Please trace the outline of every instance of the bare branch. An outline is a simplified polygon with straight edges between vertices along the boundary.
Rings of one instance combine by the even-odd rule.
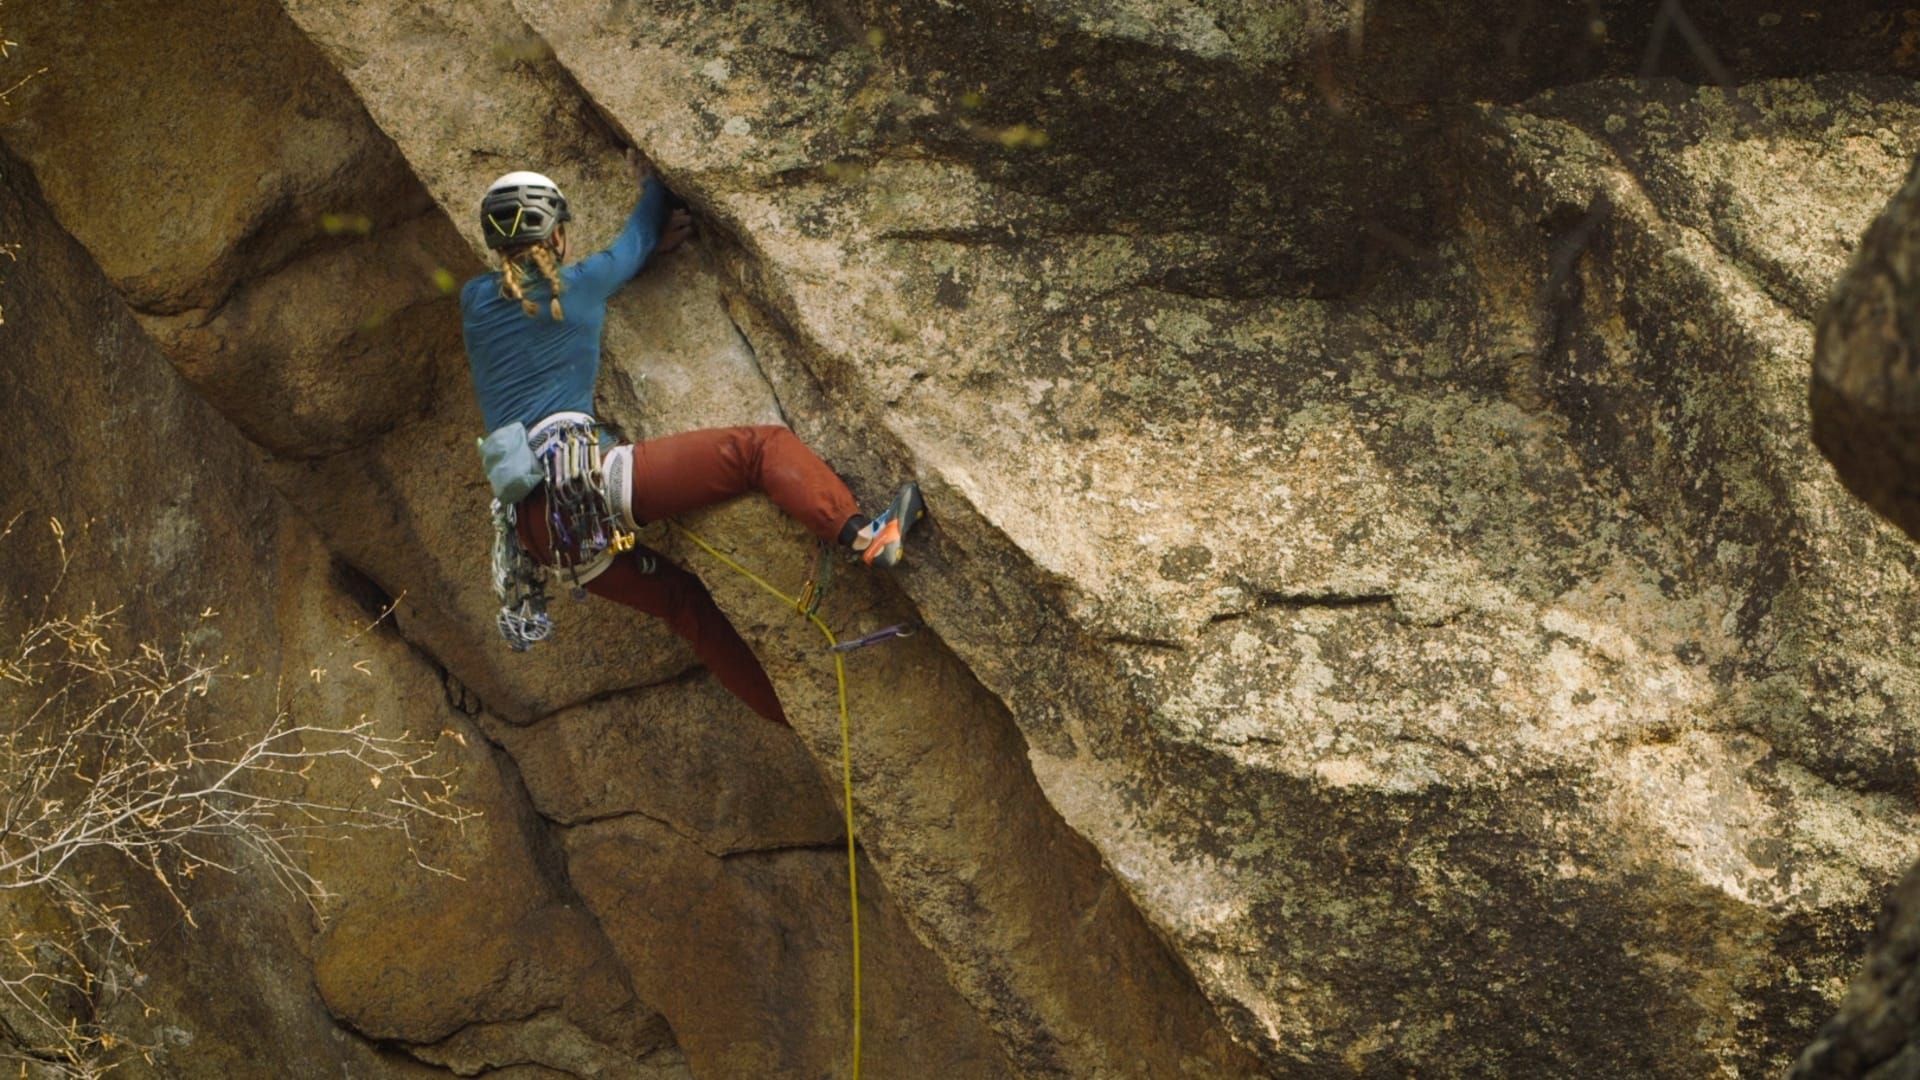
[[[221,682],[242,679],[183,645],[122,644],[114,610],[60,611],[59,592],[74,561],[64,526],[51,522],[58,564],[51,587],[11,647],[0,653],[0,759],[0,904],[12,896],[59,915],[64,932],[22,931],[0,942],[0,1060],[21,1060],[45,1074],[91,1078],[154,1048],[141,1046],[99,1018],[114,999],[138,999],[137,946],[110,895],[91,873],[102,859],[123,859],[156,884],[189,926],[197,925],[181,886],[202,872],[260,874],[319,912],[328,891],[306,868],[311,843],[373,833],[399,835],[419,867],[443,875],[420,852],[423,825],[459,826],[476,814],[456,802],[452,768],[427,741],[385,735],[371,719],[303,718],[305,687],[281,698],[263,729],[238,735],[211,734],[205,713],[210,694]],[[321,764],[365,775],[364,794],[309,782]]]

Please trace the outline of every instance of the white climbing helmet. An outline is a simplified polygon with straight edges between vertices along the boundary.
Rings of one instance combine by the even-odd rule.
[[[488,189],[481,203],[481,226],[486,246],[490,249],[522,246],[546,240],[559,225],[572,220],[567,201],[556,184],[544,175],[529,171],[516,171],[500,176]]]

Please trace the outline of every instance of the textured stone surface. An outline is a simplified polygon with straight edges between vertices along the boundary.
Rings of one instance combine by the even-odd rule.
[[[843,842],[835,800],[796,739],[743,711],[687,663],[686,650],[651,622],[605,604],[559,607],[563,646],[512,661],[493,635],[481,537],[483,489],[471,469],[474,416],[449,302],[430,286],[435,266],[472,267],[445,218],[420,214],[425,194],[332,71],[271,7],[240,12],[261,29],[250,63],[235,70],[210,39],[134,71],[150,93],[116,118],[100,115],[97,60],[113,56],[149,13],[136,3],[105,14],[79,39],[56,34],[72,12],[45,7],[13,30],[42,43],[22,56],[54,67],[64,93],[24,95],[5,128],[42,170],[99,183],[138,154],[155,153],[171,184],[192,190],[301,192],[282,221],[208,215],[190,226],[231,282],[208,284],[172,244],[156,249],[157,274],[186,288],[232,287],[206,314],[163,311],[129,278],[116,279],[143,327],[202,393],[271,454],[264,472],[324,533],[357,597],[376,610],[394,596],[404,633],[439,666],[322,696],[314,708],[404,715],[407,701],[460,712],[460,731],[476,723],[526,760],[479,758],[465,786],[486,817],[428,852],[460,876],[419,880],[390,873],[412,855],[387,845],[347,845],[322,853],[327,872],[357,883],[319,941],[313,975],[331,1012],[355,1030],[464,1074],[494,1068],[600,1075],[675,1075],[700,1062],[681,1055],[663,1021],[634,998],[625,965],[608,961],[595,918],[567,886],[565,858],[552,824],[647,812],[720,854]],[[653,356],[658,384],[686,411],[715,420],[772,420],[779,412],[721,305],[711,270],[679,259],[627,295],[640,306],[618,329],[619,346]],[[970,1062],[969,1075],[1002,1074],[990,1036],[938,980],[911,935],[897,934],[868,980],[877,1000],[905,979],[928,1027],[907,1039],[915,1054]],[[303,349],[375,341],[430,375],[398,426],[356,419],[352,410],[392,406],[401,389],[337,369],[288,398],[256,390],[297,374]],[[111,266],[144,260],[122,243],[139,225],[126,203],[93,201],[84,186],[67,190],[57,208]],[[203,120],[197,155],[129,145],[123,155],[84,153],[79,131],[110,147],[191,99],[208,116],[248,119],[244,130]],[[318,239],[307,214],[360,202],[406,202],[412,216]],[[826,1022],[789,1030],[785,1052],[826,1061],[846,1040],[843,1003],[821,1012]],[[834,933],[846,924],[845,902],[813,905],[787,919],[793,933]],[[625,208],[609,197],[583,226],[588,240],[610,233]],[[261,177],[231,174],[223,139],[260,158]],[[379,318],[395,290],[416,292],[430,295],[391,318]],[[625,383],[611,414],[635,420],[636,387]],[[886,890],[871,883],[868,914],[885,927]],[[768,997],[784,985],[773,975],[733,989]],[[246,254],[287,240],[302,235],[274,264]],[[821,956],[820,980],[845,980],[845,963]],[[766,965],[742,955],[736,978],[751,981]],[[319,427],[286,427],[287,410],[317,416]],[[633,955],[657,955],[667,941],[630,941]],[[339,138],[313,123],[316,108],[348,132]],[[509,72],[519,61],[512,49],[486,62]],[[280,641],[289,658],[314,641]],[[514,725],[544,719],[533,738]],[[748,383],[714,379],[729,367]]]
[[[1920,537],[1920,504],[1914,479],[1920,472],[1920,409],[1916,409],[1915,354],[1920,342],[1911,314],[1917,301],[1915,259],[1920,256],[1920,172],[1911,172],[1866,232],[1849,267],[1840,277],[1818,323],[1811,387],[1814,438],[1849,488],[1910,536]],[[1839,1008],[1797,1061],[1792,1077],[1871,1077],[1882,1080],[1920,1075],[1920,998],[1915,987],[1920,935],[1920,869],[1911,870],[1887,899],[1876,939]]]
[[[850,1071],[849,932],[843,914],[847,901],[847,858],[843,844],[755,851],[717,859],[667,827],[644,817],[630,816],[569,829],[566,845],[573,879],[622,949],[637,990],[662,1007],[698,1074],[718,1076],[843,1076]],[[866,902],[886,895],[870,871],[862,873],[863,1069],[874,1076],[1004,1077],[1012,1074],[982,1024],[945,983],[892,904]]]
[[[1915,985],[1916,974],[1920,974],[1920,867],[1909,872],[1887,897],[1876,942],[1863,970],[1851,984],[1837,1014],[1825,1024],[1789,1074],[1797,1080],[1866,1077],[1883,1080],[1914,1076],[1920,1068],[1920,1046],[1915,1046],[1914,1033],[1920,1022],[1920,988]]]
[[[448,249],[419,218],[431,205],[324,61],[270,5],[125,4],[109,7],[54,1],[8,12],[9,35],[23,40],[16,63],[47,70],[16,94],[7,117],[7,142],[39,167],[51,206],[139,312],[171,343],[176,363],[249,437],[275,448],[312,456],[354,445],[423,411],[432,386],[434,322],[418,310],[434,293],[429,272]],[[394,316],[378,337],[358,329],[374,313],[348,301],[361,293],[342,279],[369,264],[354,257],[363,231],[378,232],[407,257],[381,268],[373,284]],[[253,329],[257,348],[273,342],[273,360],[226,345],[242,327]],[[216,9],[225,23],[217,38],[208,33]],[[289,305],[289,298],[304,295],[319,303]],[[329,235],[328,214],[342,219]]]
[[[715,856],[759,849],[831,844],[845,839],[834,787],[829,786],[790,730],[762,721],[705,674],[681,683],[596,701],[556,713],[529,727],[494,724],[489,730],[523,770],[533,803],[547,819],[569,826],[632,814],[669,824]]]
[[[586,697],[669,678],[692,664],[687,650],[655,624],[611,605],[559,605],[571,646],[508,661],[490,622],[495,608],[487,583],[486,489],[473,464],[478,414],[468,387],[455,302],[433,283],[436,268],[463,278],[480,265],[334,69],[271,2],[36,4],[8,12],[20,64],[47,68],[0,115],[0,135],[49,180],[47,197],[57,216],[91,251],[177,367],[241,432],[273,454],[275,485],[327,535],[330,546],[399,601],[398,622],[502,716],[523,721]],[[681,290],[664,307],[700,306],[697,290]],[[712,346],[688,340],[696,356]]]
[[[940,675],[911,674],[917,696],[889,703],[885,712],[921,715],[922,725],[885,751],[901,768],[924,758],[918,776],[941,779],[941,795],[908,787],[875,790],[868,800],[893,826],[870,820],[867,844],[882,877],[921,937],[935,944],[961,993],[987,1018],[1010,1055],[1025,1069],[1095,1072],[1131,1069],[1141,1059],[1174,1070],[1189,1056],[1196,1071],[1244,1071],[1178,965],[1127,904],[1115,904],[1094,853],[1070,834],[1032,785],[1018,741],[1010,740],[999,705],[963,687],[969,681],[946,651],[933,644]],[[468,87],[451,81],[442,88],[451,96],[435,107],[406,75],[430,47],[437,67],[459,70],[500,41],[514,15],[507,5],[442,8],[398,5],[348,12],[327,4],[293,4],[295,18],[335,55],[373,113],[422,173],[439,179],[447,168],[445,144],[409,119],[426,112],[469,116],[466,137],[506,160],[553,160],[556,177],[582,208],[621,206],[632,196],[582,171],[577,182],[567,171],[574,156],[606,158],[617,150],[602,133],[538,128],[534,117],[580,115],[586,108],[571,85],[545,74],[551,61],[542,50],[500,81],[517,93],[505,115],[462,113]],[[614,379],[614,387],[645,385],[647,392],[633,412],[679,427],[740,419],[740,402],[720,395],[706,371],[691,383],[653,376],[653,353],[628,347],[643,322],[628,313],[647,302],[644,294],[613,305],[607,331],[609,365],[646,376]],[[749,504],[698,517],[697,526],[735,550],[792,551],[796,565],[807,557],[763,506]],[[812,690],[795,689],[807,703],[798,722],[823,763],[837,759],[837,727]],[[735,622],[752,639],[795,626],[789,612],[736,610]],[[1115,981],[1110,975],[1115,955],[1139,963],[1136,980]],[[1064,922],[1081,926],[1056,947],[1044,944]],[[968,734],[976,723],[992,724],[1001,733],[989,742]],[[808,661],[818,670],[818,638],[804,638]],[[708,577],[715,589],[738,589],[737,580]],[[408,48],[388,51],[381,43],[405,36]],[[755,398],[773,400],[755,373]],[[449,213],[464,213],[464,199],[448,204]],[[859,485],[880,492],[887,479]]]
[[[293,709],[357,706],[376,716],[385,735],[413,728],[429,746],[445,725],[478,746],[477,734],[436,695],[397,695],[436,682],[433,667],[387,633],[362,634],[369,617],[336,577],[325,546],[269,491],[247,445],[170,369],[86,254],[57,228],[19,161],[0,150],[0,221],[29,256],[8,270],[3,292],[7,321],[0,329],[0,421],[20,439],[10,463],[33,483],[6,487],[0,517],[15,524],[0,560],[0,620],[8,634],[38,605],[58,564],[46,519],[63,521],[73,559],[56,606],[119,608],[120,648],[182,642],[249,679],[221,682],[199,717],[213,735],[238,736],[268,723],[283,686],[299,686],[320,665],[337,665],[349,681],[290,696]],[[276,888],[263,868],[246,859],[242,878],[210,873],[177,883],[198,927],[190,929],[145,873],[103,863],[137,940],[147,1005],[109,992],[96,1003],[120,1032],[156,1046],[152,1067],[131,1060],[126,1075],[207,1076],[445,1076],[384,1053],[335,1027],[308,977],[315,929],[305,905]],[[368,890],[418,888],[430,877],[389,844],[359,847],[351,870],[323,857],[308,866],[335,890],[335,910],[351,910]],[[493,762],[449,737],[437,743],[438,760],[484,789]],[[350,796],[367,783],[358,772],[314,781],[317,796]],[[452,855],[462,838],[429,830],[425,843],[439,855]],[[12,718],[24,697],[9,690],[0,709]],[[146,440],[122,437],[136,423]]]
[[[1912,557],[1850,504],[1807,449],[1798,385],[1812,299],[1916,141],[1911,84],[1843,78],[1759,85],[1737,102],[1678,83],[1593,83],[1513,106],[1451,109],[1419,144],[1426,175],[1392,205],[1445,207],[1375,267],[1289,258],[1274,277],[1219,244],[1318,179],[1364,201],[1367,160],[1299,150],[1283,173],[1195,185],[1188,206],[1144,180],[1154,230],[1112,199],[1147,161],[1189,179],[1165,149],[1114,124],[1073,128],[1094,110],[1140,115],[1099,46],[1062,35],[1043,59],[989,21],[950,46],[939,34],[870,35],[782,4],[723,21],[657,8],[639,34],[621,13],[533,1],[520,5],[586,91],[685,181],[725,228],[740,321],[800,431],[856,475],[884,483],[883,459],[911,462],[929,486],[938,530],[905,582],[915,604],[1020,724],[1046,797],[1097,848],[1240,1034],[1279,1067],[1398,1062],[1430,1071],[1769,1070],[1788,1060],[1843,976],[1876,893],[1910,854],[1911,706]],[[1041,122],[1048,147],[980,141],[961,89],[1035,105],[1050,75],[1073,89]],[[1241,115],[1195,110],[1154,115],[1153,132],[1239,146]],[[1164,70],[1197,79],[1214,58],[1179,38],[1154,42]],[[750,611],[745,595],[715,580],[725,603]],[[800,677],[769,652],[786,694]]]
[[[1920,537],[1920,428],[1919,331],[1912,316],[1920,297],[1920,266],[1920,172],[1912,172],[1862,240],[1859,251],[1820,323],[1811,392],[1815,437],[1850,489],[1913,537]]]
[[[824,611],[847,634],[912,617],[919,636],[850,658],[860,825],[875,886],[875,1061],[965,1075],[1772,1075],[1788,1065],[1838,998],[1880,892],[1915,855],[1915,553],[1851,499],[1814,452],[1803,381],[1814,319],[1850,248],[1920,147],[1919,30],[1880,4],[1724,5],[1676,25],[1651,2],[1438,6],[1123,2],[690,5],[529,0],[418,4],[285,0],[285,12],[341,76],[316,100],[352,134],[326,144],[404,214],[374,231],[365,263],[404,268],[388,237],[472,267],[466,215],[490,175],[531,164],[573,194],[588,245],[610,233],[630,198],[617,149],[638,141],[703,216],[704,240],[624,294],[610,315],[602,411],[647,433],[781,415],[872,499],[912,471],[927,487],[934,519],[898,576],[846,575]],[[498,915],[434,898],[435,937],[494,931],[453,962],[396,948],[423,994],[376,1010],[442,1061],[589,1069],[603,1038],[593,953],[568,945],[570,902],[523,865],[563,864],[645,1006],[662,1010],[695,1073],[840,1068],[833,681],[811,628],[676,539],[772,672],[800,737],[758,729],[641,624],[601,612],[563,627],[566,645],[525,667],[487,650],[467,444],[474,424],[444,322],[424,378],[393,367],[376,404],[320,390],[262,341],[339,342],[278,298],[365,311],[401,284],[316,255],[203,319],[190,308],[303,247],[239,211],[205,217],[204,251],[153,276],[118,238],[116,211],[62,179],[49,196],[184,371],[277,460],[273,474],[342,555],[402,601],[403,624],[526,775],[526,859],[502,858]],[[808,558],[798,532],[752,501],[692,522],[787,587]],[[45,171],[114,167],[71,152],[37,117],[4,133]],[[330,76],[259,11],[264,71]],[[515,947],[567,960],[489,997]],[[260,421],[297,401],[315,417],[290,440]],[[39,100],[83,130],[122,131],[57,95]],[[235,185],[221,153],[167,166]],[[287,207],[340,188],[280,178]],[[891,1023],[908,1013],[939,1017],[943,1039]],[[1737,78],[1737,95],[1665,76]],[[365,446],[411,394],[407,425]],[[273,178],[304,171],[238,155]]]

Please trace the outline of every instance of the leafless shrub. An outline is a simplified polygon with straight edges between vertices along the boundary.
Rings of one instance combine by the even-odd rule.
[[[428,821],[457,825],[474,815],[456,802],[450,769],[436,761],[431,743],[380,734],[364,715],[348,723],[297,718],[295,694],[277,694],[278,709],[260,729],[233,737],[211,733],[208,724],[208,695],[222,680],[243,679],[184,645],[169,649],[143,642],[123,649],[114,610],[60,611],[57,599],[72,561],[63,529],[54,522],[58,566],[39,612],[9,612],[0,598],[0,626],[9,615],[26,628],[0,655],[0,904],[14,925],[0,945],[0,1059],[21,1061],[23,1075],[94,1077],[152,1049],[102,1017],[145,1009],[138,955],[113,862],[151,878],[190,928],[198,925],[180,891],[187,880],[206,872],[264,876],[316,907],[327,891],[306,869],[304,854],[310,842],[369,832],[399,833],[421,866],[417,831]],[[367,790],[360,798],[316,797],[308,792],[307,777],[324,761],[364,773]]]
[[[45,67],[21,73],[0,69],[0,106],[8,103],[10,96],[38,76],[45,73]],[[0,18],[0,62],[13,60],[13,50],[18,47],[19,42],[6,38],[4,20]],[[4,2],[0,2],[0,9],[4,9]],[[4,12],[0,10],[0,16],[4,16]]]

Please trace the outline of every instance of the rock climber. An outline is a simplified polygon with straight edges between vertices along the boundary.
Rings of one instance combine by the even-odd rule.
[[[619,445],[594,418],[592,406],[608,299],[655,255],[679,248],[693,231],[685,209],[668,210],[668,194],[643,155],[627,152],[640,196],[622,231],[606,249],[567,265],[569,204],[553,181],[535,172],[512,172],[493,182],[481,202],[480,226],[501,267],[468,280],[460,294],[469,370],[489,434],[481,448],[496,495],[495,585],[505,601],[500,626],[516,649],[526,647],[549,631],[542,581],[553,576],[666,620],[722,685],[765,718],[787,722],[767,675],[697,577],[633,540],[636,528],[759,489],[824,543],[853,551],[870,566],[898,565],[905,536],[925,511],[918,485],[905,483],[879,515],[867,518],[844,482],[787,427],[773,425],[712,428]],[[515,565],[533,596],[512,589]]]

